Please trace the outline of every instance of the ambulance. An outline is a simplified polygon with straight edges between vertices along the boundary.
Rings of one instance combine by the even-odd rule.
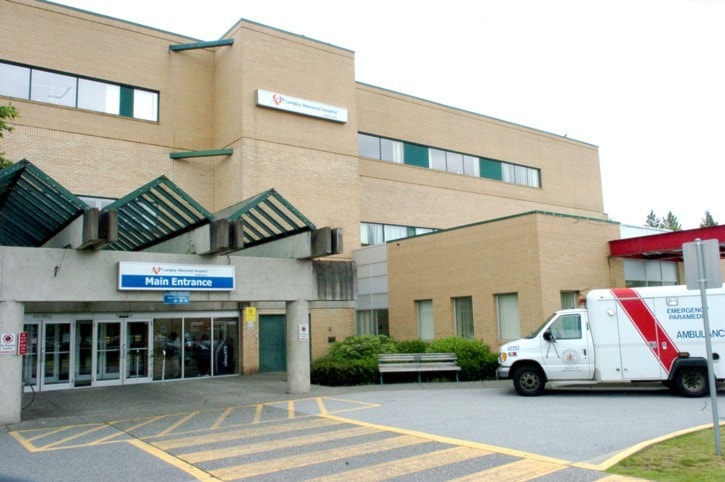
[[[590,291],[586,298],[586,309],[559,310],[528,337],[503,344],[499,351],[498,378],[512,379],[515,390],[524,397],[543,394],[547,382],[554,384],[661,382],[683,396],[698,397],[709,393],[706,340],[700,290],[689,290],[684,286],[600,289]],[[725,287],[706,291],[714,372],[717,381],[725,379],[725,371],[720,361],[721,354],[725,353]]]

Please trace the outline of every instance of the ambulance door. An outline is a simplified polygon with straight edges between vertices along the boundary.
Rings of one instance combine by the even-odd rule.
[[[588,380],[592,378],[594,357],[591,344],[591,338],[587,332],[588,328],[581,315],[575,313],[560,315],[542,335],[542,357],[550,380]]]
[[[655,318],[642,299],[630,299],[621,301],[618,317],[618,324],[620,340],[620,356],[622,364],[622,380],[661,380],[663,367],[660,362],[660,342]],[[664,348],[668,348],[665,342]]]

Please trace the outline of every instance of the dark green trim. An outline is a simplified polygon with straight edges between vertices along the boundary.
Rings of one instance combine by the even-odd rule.
[[[429,163],[428,148],[420,145],[404,142],[404,164],[409,165],[427,168],[429,167]]]
[[[203,42],[199,42],[184,44],[173,44],[169,46],[169,51],[179,51],[197,49],[210,48],[224,46],[230,46],[234,43],[234,39],[222,39],[220,40]]]
[[[484,178],[497,180],[501,181],[503,180],[502,169],[502,163],[499,161],[483,158],[479,158],[480,170],[480,177]]]
[[[171,159],[193,158],[198,157],[225,156],[230,155],[234,152],[232,148],[228,148],[224,149],[209,150],[199,151],[173,152],[169,154]]]
[[[120,86],[120,98],[119,115],[129,117],[133,117],[134,95],[134,88],[127,86]]]

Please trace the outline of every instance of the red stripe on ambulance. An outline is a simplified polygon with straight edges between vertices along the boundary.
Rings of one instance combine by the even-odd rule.
[[[678,350],[675,344],[670,338],[648,306],[635,290],[626,288],[610,290],[649,347],[654,356],[658,359],[665,372],[669,373],[671,367],[678,354]]]

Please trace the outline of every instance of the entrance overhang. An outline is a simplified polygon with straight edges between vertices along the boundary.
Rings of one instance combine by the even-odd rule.
[[[683,262],[682,244],[689,242],[693,242],[697,239],[715,239],[719,240],[721,258],[725,257],[725,226],[714,226],[710,227],[688,230],[676,231],[668,233],[609,241],[610,256],[617,257],[650,260],[676,261]]]

